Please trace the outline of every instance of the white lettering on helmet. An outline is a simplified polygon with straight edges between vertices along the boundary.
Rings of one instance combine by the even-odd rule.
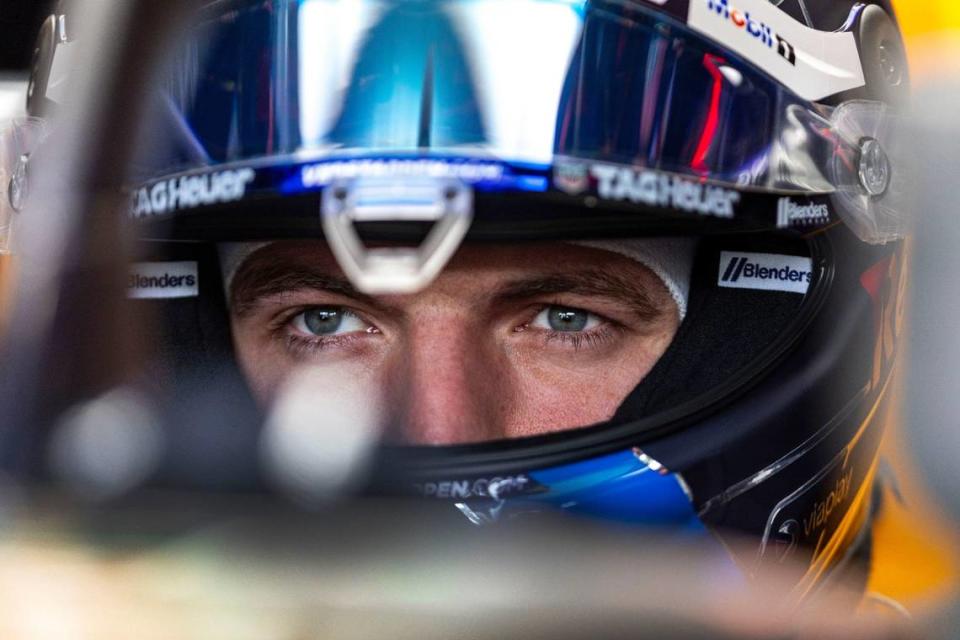
[[[805,294],[812,280],[812,261],[810,257],[799,256],[723,251],[721,255],[718,282],[719,287],[789,292]]]
[[[512,493],[522,492],[531,482],[530,478],[525,475],[510,476],[489,478],[482,478],[471,480],[458,480],[427,482],[416,485],[416,490],[423,496],[445,499],[464,499],[480,497],[499,497]],[[490,487],[497,486],[497,495],[492,495]]]
[[[609,200],[626,201],[658,207],[671,207],[686,212],[732,219],[741,196],[738,191],[714,185],[702,184],[696,181],[649,170],[637,170],[627,167],[598,164],[591,167],[591,175],[598,181],[597,192],[600,197]]]
[[[788,228],[798,226],[809,226],[827,223],[830,219],[830,213],[828,205],[824,204],[811,203],[804,205],[798,204],[786,196],[778,201],[777,214],[777,228]]]
[[[255,171],[250,168],[227,170],[207,174],[183,176],[163,181],[137,190],[134,195],[132,216],[136,218],[164,215],[175,211],[193,208],[200,206],[236,201],[244,198],[248,186],[256,177]]]
[[[144,262],[132,264],[129,272],[127,290],[129,298],[140,299],[165,299],[195,297],[199,294],[198,262],[193,261],[180,261],[176,262]]]
[[[470,183],[485,181],[499,181],[503,178],[504,168],[500,164],[485,162],[450,162],[442,160],[422,159],[367,159],[359,160],[323,162],[303,167],[301,171],[301,182],[305,188],[310,188],[327,186],[337,180],[364,178],[418,177],[444,179],[451,178]]]

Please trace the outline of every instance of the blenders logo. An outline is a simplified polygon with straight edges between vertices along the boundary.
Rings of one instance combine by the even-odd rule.
[[[706,0],[708,9],[716,15],[728,20],[736,27],[742,29],[748,34],[770,49],[775,49],[779,55],[792,65],[796,67],[796,50],[788,41],[778,34],[768,25],[758,20],[752,19],[749,11],[743,12],[729,4],[729,0]]]
[[[798,204],[789,198],[782,198],[778,201],[777,214],[777,228],[788,228],[796,226],[812,226],[826,223],[830,221],[830,213],[828,205],[824,204],[810,203],[803,205]]]
[[[208,174],[184,176],[167,180],[139,189],[134,193],[132,214],[135,218],[162,215],[175,211],[192,208],[202,205],[218,204],[242,199],[250,182],[254,180],[256,175],[254,169],[246,168],[235,170],[226,170]]]
[[[194,261],[181,261],[179,262],[152,262],[136,263],[131,265],[128,280],[128,297],[136,299],[165,299],[195,297],[199,294],[198,284],[198,263]]]
[[[740,193],[734,190],[647,170],[638,171],[629,167],[597,164],[590,168],[591,176],[597,180],[597,193],[602,198],[612,200],[625,200],[640,204],[661,207],[670,207],[686,212],[725,218],[734,218],[735,206],[740,202]]]
[[[766,254],[723,251],[721,255],[718,282],[719,287],[803,293],[807,293],[812,277],[812,260],[808,257],[773,254]]]

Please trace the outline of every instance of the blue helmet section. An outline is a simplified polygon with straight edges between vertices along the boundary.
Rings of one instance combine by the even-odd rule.
[[[715,569],[722,572],[732,585],[748,578],[715,534],[708,529],[698,516],[685,484],[679,475],[668,471],[636,449],[632,449],[512,476],[421,484],[418,489],[438,498],[455,499],[459,495],[472,495],[455,506],[474,524],[485,525],[548,511],[651,531],[676,541],[694,540],[700,549],[710,549],[716,560]]]
[[[490,478],[426,483],[419,486],[421,493],[441,499],[464,499],[458,506],[477,525],[531,512],[558,509],[578,516],[595,517],[628,525],[638,525],[695,535],[704,534],[706,529],[698,517],[690,496],[679,476],[668,471],[636,449],[632,449],[520,474]]]
[[[610,455],[536,472],[530,474],[535,481],[548,488],[548,492],[535,499],[578,514],[601,517],[623,523],[650,525],[691,532],[704,532],[705,528],[697,517],[690,499],[677,475],[652,469],[651,463],[642,461],[634,451],[625,451]]]

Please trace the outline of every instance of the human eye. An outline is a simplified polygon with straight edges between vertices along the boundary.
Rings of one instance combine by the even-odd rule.
[[[371,327],[354,313],[342,307],[330,306],[306,308],[289,320],[291,328],[302,336],[310,338],[319,338],[343,335],[357,332],[368,331]]]
[[[552,305],[541,310],[530,324],[531,327],[556,332],[568,333],[589,331],[599,326],[602,322],[599,316],[582,309]]]
[[[533,331],[543,337],[547,343],[557,343],[563,347],[578,350],[584,347],[599,347],[615,338],[620,325],[599,314],[579,308],[553,304],[539,310],[533,320],[523,326],[521,330]]]
[[[379,330],[353,311],[341,306],[310,306],[297,309],[279,318],[279,324],[275,330],[277,336],[294,356],[308,356],[313,353],[330,348],[360,347],[362,340],[372,334],[380,334]]]

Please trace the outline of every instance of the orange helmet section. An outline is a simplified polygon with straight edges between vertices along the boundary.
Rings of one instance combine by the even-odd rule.
[[[939,78],[944,72],[960,76],[960,12],[960,4],[953,0],[929,0],[925,2],[907,2],[903,1],[896,3],[895,8],[906,43],[913,78],[921,84],[928,84]]]
[[[955,31],[960,31],[960,5],[953,0],[929,0],[925,2],[901,2],[896,5],[896,12],[904,35],[908,40],[920,36],[934,32]]]

